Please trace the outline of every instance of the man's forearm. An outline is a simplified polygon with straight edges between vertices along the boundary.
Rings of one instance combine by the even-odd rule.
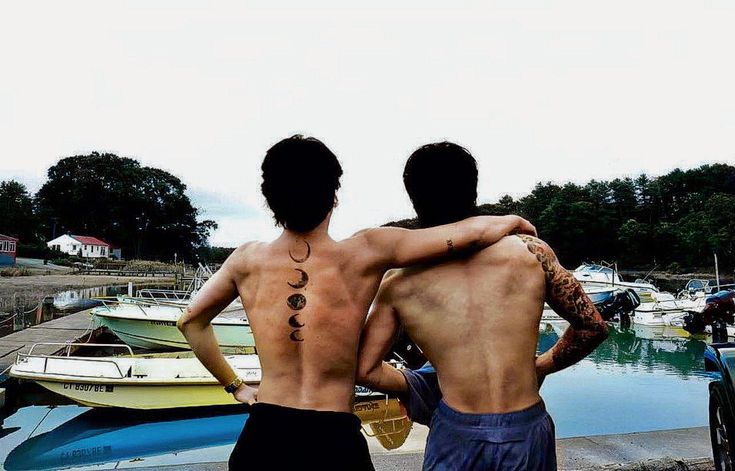
[[[221,352],[211,324],[204,326],[197,325],[196,323],[179,323],[179,328],[187,340],[196,356],[205,367],[223,386],[232,382],[238,376],[226,360]]]
[[[543,376],[562,370],[577,363],[588,355],[605,340],[608,334],[607,327],[605,324],[593,324],[592,329],[576,329],[573,327],[568,328],[556,344],[549,350],[537,358],[536,363],[536,368],[538,373]]]
[[[388,393],[402,393],[408,390],[406,379],[400,371],[386,362],[382,362],[378,367],[372,370],[364,377],[358,380],[359,384],[379,392]]]

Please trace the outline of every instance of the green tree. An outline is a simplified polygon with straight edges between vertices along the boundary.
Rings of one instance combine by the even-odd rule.
[[[0,233],[11,236],[18,237],[22,243],[30,243],[37,240],[39,227],[38,220],[34,212],[33,200],[31,195],[23,184],[14,180],[9,180],[0,182],[0,216]]]
[[[173,175],[161,169],[141,166],[137,161],[112,154],[95,153],[64,158],[48,170],[48,179],[37,194],[39,214],[46,227],[48,237],[56,224],[56,235],[66,232],[96,236],[122,248],[125,257],[171,260],[177,253],[179,259],[193,257],[197,248],[205,243],[210,232],[217,225],[212,221],[197,221],[197,212],[185,192],[187,186]]]

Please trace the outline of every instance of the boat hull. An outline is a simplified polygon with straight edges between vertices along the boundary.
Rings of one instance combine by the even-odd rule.
[[[69,398],[83,405],[91,407],[114,407],[134,409],[162,409],[230,405],[237,404],[232,395],[225,392],[220,384],[206,385],[129,385],[99,382],[92,383],[79,381],[61,382],[34,380],[40,385],[53,392]]]
[[[141,348],[161,350],[172,349],[189,349],[190,347],[183,335],[176,326],[176,321],[169,318],[149,318],[125,317],[97,311],[93,314],[102,326],[106,327],[128,345]],[[255,353],[255,342],[250,326],[244,323],[219,323],[215,321],[212,326],[219,344],[222,348],[235,349],[242,353]]]

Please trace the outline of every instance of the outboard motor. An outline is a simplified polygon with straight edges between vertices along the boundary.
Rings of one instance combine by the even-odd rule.
[[[716,341],[726,341],[727,337],[726,329],[727,325],[732,325],[735,319],[735,290],[719,291],[715,294],[706,298],[706,304],[701,313],[697,312],[689,312],[684,318],[684,324],[683,328],[690,333],[702,333],[707,325],[711,325],[713,334]]]
[[[605,321],[609,321],[615,318],[619,318],[623,323],[625,318],[629,321],[630,319],[629,314],[642,304],[639,295],[631,289],[617,291],[613,293],[608,297],[595,303],[596,307]]]

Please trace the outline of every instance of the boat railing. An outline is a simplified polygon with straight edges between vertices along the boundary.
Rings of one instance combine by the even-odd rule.
[[[137,306],[136,307],[146,316],[150,315],[145,311],[144,306],[160,306],[176,308],[183,312],[186,306],[179,303],[155,301],[150,299],[141,299],[133,297],[121,296],[113,299],[107,298],[92,298],[102,303],[105,308],[112,310],[114,306],[125,304]]]
[[[134,354],[132,349],[129,345],[119,344],[87,343],[68,343],[48,342],[34,343],[27,353],[18,353],[16,359],[16,364],[22,363],[24,359],[31,357],[44,359],[43,374],[47,373],[48,361],[55,359],[68,359],[89,361],[97,363],[113,364],[121,379],[125,377],[117,362],[111,359],[96,357],[73,357],[71,354],[72,347],[99,347],[126,349],[132,357]],[[45,354],[39,355],[34,355],[33,352],[37,346],[57,346],[64,347],[65,355],[49,355]],[[79,374],[70,374],[55,372],[53,374],[60,376],[79,376]]]
[[[132,298],[126,298],[121,302],[119,298],[115,297],[114,299],[104,298],[91,298],[101,302],[104,307],[108,310],[113,310],[114,307],[121,304],[127,304],[136,306],[142,312],[144,316],[149,316],[140,304],[133,301]]]
[[[181,301],[189,299],[191,292],[186,290],[177,290],[157,289],[145,288],[147,289],[142,289],[137,292],[137,297],[154,300],[168,300]]]

